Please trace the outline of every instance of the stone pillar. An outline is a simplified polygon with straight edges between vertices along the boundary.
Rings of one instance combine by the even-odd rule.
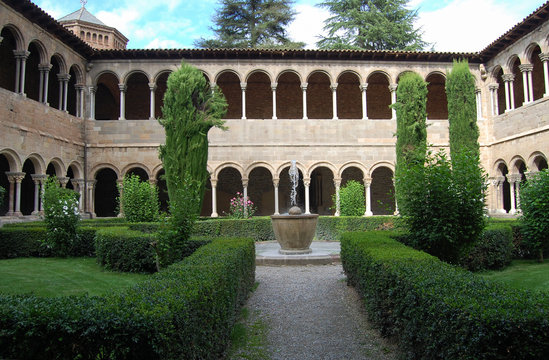
[[[31,214],[36,216],[39,212],[40,198],[40,179],[37,177],[41,176],[37,174],[32,174],[31,177],[32,178],[35,185],[34,194],[34,209]]]
[[[247,204],[248,200],[248,193],[247,189],[248,185],[248,180],[247,178],[243,178],[242,180],[243,192],[244,211],[244,217],[247,218],[248,216],[248,208]]]
[[[38,101],[41,102],[45,102],[43,101],[44,85],[44,72],[42,68],[43,67],[43,63],[38,66],[39,72],[39,92]]]
[[[217,179],[210,179],[210,181],[212,189],[211,188],[212,194],[212,211],[211,216],[212,218],[216,218],[219,216],[217,212],[217,198],[216,193]]]
[[[76,84],[75,86],[76,92],[76,102],[77,100],[76,107],[76,117],[83,118],[83,95],[84,85],[80,84]]]
[[[149,85],[150,93],[150,113],[149,120],[155,120],[155,98],[156,84],[153,82],[152,82],[147,85]]]
[[[279,215],[279,195],[278,190],[279,184],[279,180],[278,178],[274,178],[273,180],[274,192],[274,215]]]
[[[85,187],[85,183],[84,179],[70,179],[71,182],[79,195],[78,208],[79,212],[83,212],[84,195],[83,191]]]
[[[22,216],[22,214],[20,210],[21,200],[21,184],[25,176],[25,173],[15,173],[16,175],[14,176],[15,182],[15,210],[14,215],[17,216]]]
[[[307,112],[307,89],[308,83],[302,83],[301,86],[303,94],[303,120],[304,120],[308,119]]]
[[[504,74],[502,77],[504,81],[505,86],[506,112],[514,109],[514,98],[513,85],[514,75],[512,74]]]
[[[120,109],[119,120],[126,120],[125,117],[125,93],[127,88],[125,84],[119,84],[120,96]]]
[[[520,181],[522,180],[522,176],[519,172],[518,174],[509,174],[508,173],[507,178],[511,186],[510,193],[511,191],[511,205],[510,214],[514,214],[518,212],[520,207],[519,194]]]
[[[90,99],[90,118],[91,120],[95,120],[95,99],[96,87],[92,86],[89,87]]]
[[[276,111],[277,109],[276,96],[277,83],[273,83],[271,86],[272,92],[272,108],[273,106],[272,113],[272,119],[277,119],[277,115]]]
[[[372,178],[370,177],[366,177],[362,180],[364,181],[365,193],[366,208],[364,216],[373,216],[373,213],[371,209],[371,188]]]
[[[481,90],[480,88],[476,88],[475,90],[476,100],[477,120],[480,120],[482,117],[482,111],[481,94]]]
[[[44,103],[44,104],[48,104],[48,100],[49,80],[49,73],[53,65],[49,64],[44,64],[39,66],[39,69],[41,73],[43,73],[44,80],[44,84],[43,97],[40,101]]]
[[[88,180],[86,184],[86,189],[88,193],[87,198],[87,207],[91,217],[96,217],[96,215],[94,211],[94,198],[95,186],[97,181],[95,180]]]
[[[66,73],[63,79],[63,111],[67,112],[67,106],[68,88],[68,83],[70,79],[70,75]]]
[[[510,214],[514,214],[516,213],[515,198],[515,183],[514,178],[512,174],[508,174],[507,177],[510,184],[510,195],[511,207],[509,212]]]
[[[395,104],[397,99],[396,100],[396,96],[397,84],[393,84],[388,86],[391,93],[391,104]],[[392,113],[392,120],[396,120],[396,110],[393,108],[391,109]]]
[[[116,216],[120,218],[124,217],[123,200],[124,186],[123,188],[124,179],[122,178],[123,179],[118,179],[116,180],[119,191],[119,197],[121,200],[119,204],[119,214]]]
[[[310,196],[309,191],[311,178],[304,178],[303,181],[305,189],[305,214],[310,214],[310,204],[309,206],[310,201],[309,200]]]
[[[549,64],[548,66],[549,58],[549,53],[542,53],[540,54],[539,55],[541,61],[542,61],[544,73],[544,80],[545,88],[544,97],[549,95]]]
[[[5,216],[13,216],[14,214],[14,201],[15,181],[15,177],[14,177],[16,173],[10,172],[5,172],[6,175],[8,179],[8,181],[10,185],[8,191],[8,211]]]
[[[246,90],[247,84],[244,82],[241,83],[242,97],[242,119],[245,120],[246,118]]]
[[[340,192],[341,182],[341,178],[334,178],[334,183],[336,199],[336,208],[334,216],[340,216]]]
[[[13,50],[14,55],[16,59],[16,67],[15,92],[21,94],[25,94],[25,88],[26,66],[26,61],[31,52],[24,50]]]
[[[43,215],[44,213],[44,207],[43,203],[44,201],[45,183],[48,177],[48,175],[40,175],[39,179],[40,183],[40,214]]]
[[[360,85],[360,87],[362,94],[362,118],[363,120],[367,120],[368,119],[367,110],[367,91],[368,83],[363,83],[365,84]]]
[[[506,213],[505,209],[504,208],[504,201],[503,184],[505,180],[505,176],[498,176],[494,178],[494,185],[495,185],[497,189],[496,194],[497,192],[496,199],[496,213]]]
[[[532,79],[531,74],[531,73],[533,69],[533,65],[531,64],[521,64],[523,65],[519,65],[519,70],[522,72],[523,80],[524,101],[523,104],[526,104],[533,101],[533,95],[531,79]]]
[[[63,78],[64,74],[58,73],[57,76],[59,86],[58,99],[58,110],[60,110],[60,112],[63,108],[63,88],[64,90],[63,82]]]
[[[394,193],[394,197],[395,207],[394,215],[399,215],[398,205],[397,201],[396,192],[395,179],[393,176],[392,181],[394,190],[395,189]]]
[[[335,120],[339,119],[338,118],[337,107],[337,88],[338,84],[336,83],[330,87],[332,91],[332,99],[333,115],[332,119]]]
[[[491,108],[491,115],[496,117],[499,113],[499,108],[497,91],[499,87],[499,84],[495,83],[496,84],[490,84],[489,87],[490,92]]]

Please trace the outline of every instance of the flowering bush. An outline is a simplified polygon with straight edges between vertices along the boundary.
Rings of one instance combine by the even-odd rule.
[[[46,247],[50,248],[55,256],[67,256],[76,240],[77,234],[77,229],[80,219],[78,204],[79,194],[72,190],[59,187],[58,181],[56,177],[49,177],[45,184],[43,199],[44,213],[47,232],[45,243]]]
[[[241,219],[250,218],[256,213],[257,209],[252,201],[247,198],[245,200],[244,195],[237,191],[235,198],[234,196],[230,201],[230,206],[229,213],[226,215],[230,218],[234,218]]]

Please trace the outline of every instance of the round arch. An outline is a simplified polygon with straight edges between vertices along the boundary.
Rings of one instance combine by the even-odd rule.
[[[38,51],[39,58],[38,58],[40,64],[44,64],[49,63],[48,51],[44,45],[40,40],[35,38],[35,39],[30,40],[27,48],[28,50],[31,45],[34,45]]]
[[[112,75],[116,80],[118,84],[119,82],[120,84],[120,76],[115,71],[109,70],[104,70],[97,74],[93,80],[93,85],[96,86],[98,85],[98,82],[102,76]]]
[[[361,87],[362,83],[362,78],[357,72],[350,70],[345,70],[338,75],[337,82],[336,96],[337,104],[337,117],[341,119],[359,119],[363,118],[362,109],[362,91]]]
[[[244,178],[244,172],[243,167],[239,164],[235,162],[226,162],[217,166],[214,171],[214,176],[211,177],[218,180],[219,174],[223,169],[231,167],[237,170],[242,178]]]
[[[392,80],[390,74],[383,70],[372,70],[366,77],[366,82],[368,83],[370,82],[370,78],[375,75],[381,75],[385,77],[388,83],[391,83]]]
[[[25,46],[25,42],[24,37],[22,33],[17,26],[10,23],[7,24],[6,24],[1,28],[0,32],[6,29],[9,31],[14,38],[16,47],[15,50],[23,50],[27,48],[29,46]]]
[[[262,167],[267,169],[273,178],[274,178],[275,170],[272,166],[272,165],[266,162],[261,161],[257,161],[252,163],[247,167],[243,173],[244,173],[246,178],[249,178],[250,173],[255,169],[259,167]]]
[[[242,82],[242,76],[236,71],[232,69],[224,69],[217,72],[217,74],[215,76],[215,80],[216,84],[217,84],[221,76],[222,76],[225,74],[229,73],[236,76],[238,78],[239,82]]]
[[[314,70],[307,76],[307,89],[306,93],[307,103],[307,117],[310,119],[331,119],[335,118],[337,114],[333,114],[333,108],[332,104],[333,92],[331,87],[333,84],[333,80],[330,74],[323,70]]]
[[[295,75],[298,77],[300,84],[300,86],[303,81],[303,79],[300,73],[292,69],[286,69],[279,72],[276,77],[276,82],[280,82],[279,81],[282,75],[290,73]]]
[[[151,175],[151,173],[148,167],[145,165],[141,163],[131,163],[123,167],[120,173],[122,177],[122,178],[126,176],[128,172],[129,171],[136,168],[143,170],[145,172],[149,179],[152,178]]]
[[[74,80],[76,84],[83,84],[85,83],[84,74],[83,76],[84,73],[80,65],[75,63],[70,66],[69,71],[74,71],[74,73],[76,77]]]
[[[351,74],[357,77],[359,84],[362,84],[363,82],[362,76],[356,71],[351,69],[347,69],[342,71],[337,75],[336,82],[339,84],[341,77],[346,74]]]
[[[118,168],[114,165],[109,163],[101,163],[96,165],[95,165],[90,172],[90,173],[95,180],[96,177],[98,172],[103,169],[106,168],[113,170],[119,180],[120,178],[120,172]]]
[[[278,74],[276,81],[276,95],[277,117],[283,119],[303,119],[303,105],[302,96],[303,92],[302,87],[302,78],[300,74],[293,70],[284,70]]]
[[[357,161],[349,161],[345,163],[339,168],[339,169],[337,173],[337,178],[342,178],[343,172],[347,169],[353,167],[357,168],[362,171],[363,175],[363,177],[367,177],[369,174],[365,166],[361,163]]]
[[[155,83],[156,83],[160,77],[166,74],[168,74],[168,77],[173,71],[174,73],[174,70],[168,69],[164,69],[159,71],[153,76],[153,79]]]
[[[269,82],[272,83],[273,81],[274,76],[268,71],[263,69],[254,69],[250,71],[244,77],[246,82],[248,82],[251,76],[255,75],[253,74],[261,73],[265,75],[269,78]]]
[[[425,79],[427,83],[427,95],[426,110],[428,119],[444,120],[448,119],[448,103],[445,86],[446,84],[446,75],[438,71],[435,71],[428,74]]]
[[[520,173],[520,164],[526,165],[526,162],[521,155],[517,155],[513,157],[509,163],[511,165],[509,166],[510,172],[511,174],[515,174]]]
[[[495,161],[493,167],[493,173],[497,175],[497,176],[501,176],[501,165],[504,165],[507,169],[508,167],[507,163],[505,160],[500,158]]]
[[[395,171],[395,167],[394,163],[387,161],[381,161],[374,163],[370,168],[369,172],[370,176],[375,170],[381,167],[386,167],[394,173]]]
[[[215,82],[225,97],[228,105],[226,113],[224,117],[226,119],[239,119],[243,117],[242,100],[242,87],[241,89],[242,80],[240,74],[233,70],[228,69],[220,71],[216,76]]]
[[[6,148],[5,148],[1,150],[0,151],[0,155],[4,155],[8,162],[10,168],[10,172],[20,172],[22,171],[22,167],[23,161],[22,163],[21,159],[18,154],[14,151],[10,149]]]
[[[59,177],[64,177],[67,171],[67,170],[63,162],[60,158],[56,157],[53,157],[48,163],[48,167],[50,163],[54,167],[55,171],[55,174]]]
[[[34,166],[35,174],[44,174],[46,167],[45,162],[43,159],[40,155],[36,153],[31,153],[33,154],[28,155],[26,159],[26,160],[30,160]]]
[[[246,82],[246,90],[245,94],[246,98],[246,117],[254,119],[271,119],[273,116],[273,108],[272,103],[273,99],[272,92],[272,77],[267,71],[259,69],[251,72],[247,75]]]
[[[68,71],[68,69],[66,61],[63,55],[57,52],[53,54],[50,59],[50,64],[52,64],[52,59],[55,59],[58,65],[59,69],[59,73],[67,73]]]
[[[291,167],[291,161],[287,161],[283,163],[276,169],[276,177],[280,179],[281,174],[286,168]],[[308,174],[305,170],[305,166],[301,163],[298,161],[296,161],[296,166],[301,173],[302,173],[304,177],[308,177],[309,173]]]
[[[83,169],[82,165],[78,162],[76,161],[72,161],[67,168],[67,173],[69,168],[72,168],[73,174],[75,179],[82,179],[83,177]]]
[[[526,48],[524,52],[524,59],[526,59],[529,63],[533,63],[530,61],[532,60],[532,56],[534,52],[537,48],[541,49],[541,45],[540,44],[536,42],[531,42]]]
[[[127,85],[128,83],[129,78],[134,75],[139,74],[144,75],[147,79],[147,80],[149,83],[151,78],[148,73],[143,70],[139,69],[135,69],[130,71],[129,71],[122,76],[122,78],[123,84]]]
[[[324,161],[320,161],[322,162],[318,162],[311,164],[307,170],[307,174],[312,174],[312,172],[316,169],[321,167],[325,167],[329,169],[332,173],[333,176],[335,177],[338,172],[337,171],[337,167],[333,164],[330,162]]]
[[[540,164],[547,164],[547,157],[542,152],[538,151],[532,153],[529,157],[528,162],[528,170],[531,171],[537,171],[540,169]]]

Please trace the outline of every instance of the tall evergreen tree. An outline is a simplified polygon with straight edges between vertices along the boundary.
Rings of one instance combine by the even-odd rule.
[[[332,16],[326,20],[324,29],[328,31],[328,36],[321,39],[317,44],[319,48],[330,49],[354,49],[377,50],[398,50],[417,51],[425,48],[430,45],[423,41],[421,29],[414,29],[414,22],[417,18],[417,10],[406,9],[407,0],[326,0],[318,5],[329,10]]]
[[[294,0],[220,0],[220,9],[213,18],[215,39],[206,39],[202,38],[195,42],[195,46],[203,48],[302,48],[305,43],[292,42],[288,37],[286,28],[294,18],[296,14],[292,7]]]

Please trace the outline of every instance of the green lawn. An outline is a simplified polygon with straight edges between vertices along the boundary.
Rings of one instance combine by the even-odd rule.
[[[479,275],[487,279],[501,281],[515,288],[519,288],[549,292],[549,261],[545,261],[544,263],[539,263],[535,260],[516,260],[508,267],[501,271],[490,271],[479,273]]]
[[[119,273],[107,271],[97,264],[95,258],[23,258],[0,260],[0,294],[16,294],[33,292],[37,295],[50,297],[74,295],[87,293],[91,295],[100,295],[126,288],[148,277],[144,274]]]

